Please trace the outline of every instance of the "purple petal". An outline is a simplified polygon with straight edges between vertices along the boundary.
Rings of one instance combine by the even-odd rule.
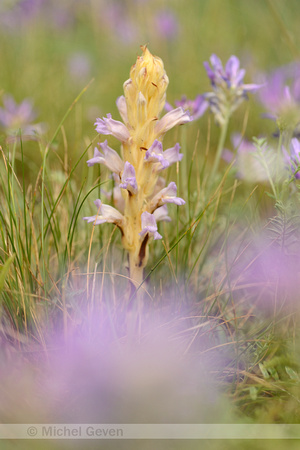
[[[170,182],[168,186],[160,191],[155,195],[151,201],[151,209],[154,211],[157,207],[161,206],[166,203],[173,203],[179,206],[183,205],[186,203],[185,202],[182,198],[176,197],[177,191],[177,187],[175,183],[174,182]]]
[[[174,163],[182,160],[183,156],[183,154],[181,153],[179,153],[181,147],[180,147],[179,143],[176,143],[174,147],[167,149],[163,152],[163,155],[165,159],[169,164],[170,165]]]
[[[94,153],[94,157],[87,161],[88,167],[92,166],[97,163],[106,165],[112,172],[118,173],[122,172],[124,167],[124,163],[116,151],[109,147],[106,139],[100,146],[103,152],[103,154],[95,147]]]
[[[136,194],[138,190],[138,186],[137,184],[135,170],[133,166],[127,161],[126,160],[124,167],[124,169],[121,180],[122,182],[119,186],[120,188],[128,190],[131,194]]]
[[[161,239],[162,237],[157,231],[157,226],[156,221],[154,215],[149,213],[145,211],[145,212],[142,213],[141,217],[142,231],[138,235],[143,236],[148,233],[148,234],[153,236],[154,240]]]
[[[166,204],[156,209],[153,214],[157,222],[160,221],[164,221],[169,222],[172,220],[171,217],[168,216],[168,209]]]
[[[100,199],[96,199],[94,203],[98,209],[98,211],[97,215],[88,217],[84,217],[83,220],[87,220],[88,223],[93,223],[96,225],[101,224],[106,222],[109,223],[114,223],[120,225],[123,221],[123,217],[121,213],[114,208],[112,206],[103,204]]]
[[[96,130],[99,134],[112,135],[122,142],[126,142],[130,137],[129,131],[126,127],[122,122],[116,121],[111,118],[111,114],[107,114],[107,118],[103,118],[103,119],[98,118],[95,123],[96,129]]]
[[[159,136],[163,135],[164,134],[169,130],[175,126],[178,125],[184,124],[191,121],[190,115],[188,111],[184,111],[182,107],[179,107],[169,112],[159,120],[156,122],[155,127],[155,133]]]
[[[155,140],[151,146],[146,152],[144,160],[148,162],[160,163],[163,169],[169,166],[169,162],[165,159],[162,144],[159,140]]]

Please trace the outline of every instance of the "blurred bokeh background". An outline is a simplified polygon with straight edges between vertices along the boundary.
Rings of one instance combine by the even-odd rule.
[[[172,103],[184,94],[191,98],[210,89],[203,64],[214,52],[225,62],[232,53],[238,56],[247,73],[245,81],[257,80],[262,72],[293,62],[299,55],[299,31],[298,21],[300,6],[298,0],[282,1],[254,0],[250,2],[231,0],[174,0],[170,1],[156,0],[0,0],[0,92],[12,94],[17,103],[28,97],[32,100],[38,115],[38,121],[45,125],[51,135],[67,109],[86,84],[94,77],[93,83],[65,124],[71,156],[80,154],[87,140],[95,136],[93,124],[96,118],[109,112],[118,117],[115,100],[122,92],[122,84],[128,78],[130,68],[140,53],[139,45],[147,43],[151,52],[162,58],[169,78],[168,101]],[[252,135],[257,134],[260,119],[256,109],[251,108],[251,119]],[[241,127],[247,103],[236,116],[235,128]],[[194,126],[206,136],[206,119]]]

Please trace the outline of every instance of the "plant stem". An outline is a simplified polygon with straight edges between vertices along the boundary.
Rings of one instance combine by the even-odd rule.
[[[228,128],[230,114],[228,113],[225,118],[225,120],[222,126],[217,149],[210,177],[212,181],[213,180],[215,176],[218,169],[221,157],[222,151],[223,150]]]

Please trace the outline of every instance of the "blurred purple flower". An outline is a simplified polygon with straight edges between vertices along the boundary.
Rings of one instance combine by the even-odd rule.
[[[273,238],[262,236],[252,242],[240,251],[240,256],[236,258],[236,263],[231,272],[231,282],[235,289],[242,289],[250,295],[255,301],[260,309],[270,312],[274,312],[274,307],[277,313],[285,311],[286,307],[297,306],[300,286],[300,259],[299,230],[289,226],[289,221],[278,218],[271,219],[269,234],[273,233]]]
[[[16,136],[21,129],[21,133],[25,138],[31,137],[33,138],[40,134],[44,133],[44,126],[41,124],[33,124],[32,122],[36,119],[37,115],[36,111],[34,110],[32,101],[28,99],[23,100],[20,104],[17,104],[11,95],[7,94],[3,96],[3,107],[0,107],[0,127],[5,131],[7,135]]]
[[[171,40],[175,39],[178,35],[179,31],[179,25],[178,20],[176,16],[172,10],[168,9],[162,9],[155,14],[154,19],[154,24],[156,33],[159,37],[167,40]]]
[[[290,143],[290,152],[288,152],[283,146],[283,150],[284,160],[287,166],[291,171],[294,178],[299,179],[300,179],[300,143],[298,139],[297,138],[293,138]]]
[[[223,403],[214,374],[223,362],[222,354],[216,355],[212,352],[203,354],[200,350],[210,350],[199,330],[194,331],[195,336],[189,331],[191,318],[177,317],[172,310],[170,316],[150,321],[148,312],[147,330],[129,340],[116,324],[124,317],[124,312],[109,318],[95,312],[85,326],[69,324],[67,341],[58,334],[48,339],[46,352],[37,346],[26,347],[26,355],[22,355],[20,349],[11,354],[11,359],[1,356],[0,365],[0,416],[3,423],[88,423],[93,424],[134,423],[188,423],[209,422],[227,417],[228,410],[223,408]],[[189,343],[187,339],[195,343],[197,338],[198,350],[194,355],[186,351]],[[182,328],[186,327],[183,338]],[[81,311],[81,319],[86,315]]]
[[[86,53],[80,52],[72,53],[67,61],[67,65],[69,73],[74,82],[80,83],[88,80],[90,76],[91,70],[91,61],[89,57]]]
[[[231,136],[231,140],[234,148],[234,152],[224,148],[222,156],[226,162],[230,163],[235,159],[234,165],[237,169],[237,177],[251,183],[264,182],[268,180],[268,176],[266,168],[259,155],[256,147],[253,142],[243,138],[239,133],[236,133]],[[263,156],[269,170],[271,176],[274,174],[276,165],[275,161],[276,157],[276,152],[272,149],[266,146],[264,147]]]
[[[230,116],[247,97],[247,92],[254,92],[259,89],[262,85],[254,84],[244,84],[243,79],[245,74],[245,70],[240,68],[240,60],[235,56],[231,56],[227,62],[224,70],[221,60],[214,54],[210,57],[211,68],[208,62],[204,62],[204,66],[214,91],[204,94],[205,99],[209,102],[210,109],[215,116],[217,123],[222,124],[226,122]]]
[[[259,92],[259,98],[261,102],[268,111],[265,115],[263,116],[277,121],[278,125],[281,129],[289,128],[296,129],[299,124],[300,104],[300,69],[299,64],[297,65],[289,66],[289,68],[281,68],[275,71],[270,75],[265,77],[263,88]]]
[[[204,95],[199,95],[193,100],[189,100],[186,96],[182,96],[181,100],[177,100],[174,102],[176,107],[181,107],[185,110],[189,111],[191,115],[191,120],[196,120],[202,116],[206,110],[208,108],[209,104],[206,100]],[[171,104],[167,103],[166,102],[165,107],[166,111],[171,111],[173,108]]]
[[[118,2],[114,1],[109,2],[99,5],[99,14],[102,26],[110,30],[113,37],[117,37],[120,43],[127,44],[132,42],[136,40],[138,34],[137,29],[136,23],[128,14],[128,9],[125,3]]]

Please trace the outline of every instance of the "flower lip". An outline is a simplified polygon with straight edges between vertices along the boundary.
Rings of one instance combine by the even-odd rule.
[[[120,188],[125,189],[130,193],[132,194],[136,194],[138,190],[138,188],[135,171],[134,167],[127,161],[126,160],[124,167],[124,169],[121,180],[121,184],[119,186]]]
[[[94,225],[97,225],[102,224],[106,222],[109,223],[113,223],[119,226],[121,226],[123,222],[123,215],[113,207],[109,205],[103,204],[100,199],[96,199],[94,203],[98,209],[98,211],[97,215],[92,216],[88,217],[84,217],[83,220],[87,220],[88,223],[94,223]]]
[[[102,143],[99,144],[103,152],[102,154],[96,147],[94,150],[94,157],[86,162],[89,167],[90,167],[97,163],[107,165],[108,169],[115,173],[121,173],[124,167],[124,163],[116,151],[109,147],[106,140]]]
[[[173,203],[177,205],[177,206],[181,206],[185,204],[185,202],[182,198],[176,197],[177,191],[177,187],[175,183],[176,182],[170,182],[168,186],[164,188],[155,195],[151,201],[150,206],[151,204],[151,210],[154,211],[159,207],[165,204],[166,203]]]
[[[157,226],[155,216],[146,211],[141,214],[142,231],[138,235],[143,236],[147,234],[153,237],[154,240],[161,239],[162,239],[162,237],[157,231]]]
[[[172,128],[177,125],[181,125],[191,121],[191,119],[189,111],[185,111],[182,107],[178,107],[164,115],[161,119],[156,122],[155,127],[154,129],[157,136],[158,137],[165,134],[168,131]]]
[[[116,138],[120,141],[123,142],[127,142],[130,137],[130,134],[127,128],[122,122],[114,120],[111,115],[112,114],[107,114],[107,117],[102,119],[98,118],[95,123],[96,130],[99,134],[110,135],[114,136]]]

